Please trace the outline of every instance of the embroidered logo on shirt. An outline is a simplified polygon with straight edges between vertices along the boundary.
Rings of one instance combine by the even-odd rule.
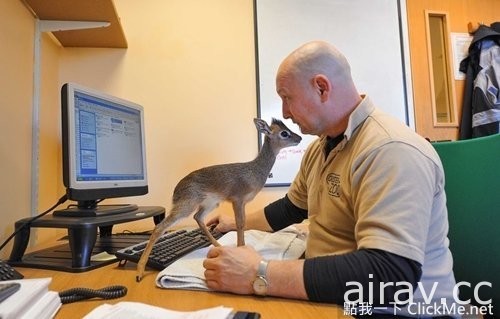
[[[331,173],[327,175],[328,192],[330,196],[340,197],[340,175],[333,173]]]

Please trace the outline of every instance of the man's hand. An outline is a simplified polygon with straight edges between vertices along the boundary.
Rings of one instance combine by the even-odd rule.
[[[256,277],[258,265],[262,257],[251,246],[227,247],[215,247],[210,249],[207,255],[207,259],[204,260],[203,265],[205,269],[205,277],[209,288],[220,291],[225,291],[240,294],[253,294],[253,282]]]
[[[236,230],[236,223],[233,215],[223,214],[218,214],[210,218],[206,223],[206,225],[209,225],[216,224],[215,230],[224,233],[231,231]]]

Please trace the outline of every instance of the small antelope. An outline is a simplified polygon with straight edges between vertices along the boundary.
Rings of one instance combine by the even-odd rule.
[[[231,202],[234,212],[237,231],[237,246],[244,246],[245,205],[254,198],[264,185],[266,180],[280,150],[287,147],[294,146],[300,143],[301,137],[290,130],[279,120],[273,119],[270,127],[265,121],[255,118],[254,122],[259,132],[265,135],[264,143],[258,155],[253,161],[242,163],[235,163],[209,166],[192,172],[183,178],[175,187],[172,199],[172,207],[167,217],[156,226],[138,263],[136,279],[138,282],[142,279],[147,261],[153,247],[158,238],[170,227],[178,221],[196,211],[193,217],[214,246],[221,246],[211,234],[204,222],[204,217],[223,201]]]

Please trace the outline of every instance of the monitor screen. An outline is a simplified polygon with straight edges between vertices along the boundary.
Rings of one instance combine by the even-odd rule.
[[[143,108],[138,104],[105,94],[101,92],[72,83],[65,83],[61,89],[62,107],[62,139],[63,161],[63,179],[67,192],[68,199],[78,201],[77,209],[96,209],[99,201],[108,198],[142,195],[148,193],[144,131],[144,115]]]

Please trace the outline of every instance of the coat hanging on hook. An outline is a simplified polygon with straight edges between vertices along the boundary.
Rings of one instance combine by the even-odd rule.
[[[462,116],[460,126],[460,139],[464,139],[500,133],[500,22],[496,22],[488,26],[480,24],[478,28],[474,33],[474,36],[469,48],[469,55],[460,64],[460,70],[466,74],[466,78],[462,110]]]

